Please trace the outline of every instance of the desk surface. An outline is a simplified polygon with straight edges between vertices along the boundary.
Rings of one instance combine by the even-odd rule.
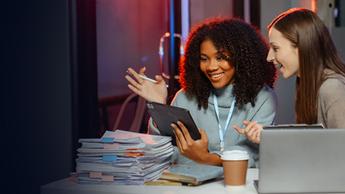
[[[225,188],[224,184],[222,179],[197,186],[159,186],[137,185],[102,185],[82,184],[78,184],[69,180],[68,178],[56,181],[48,184],[41,187],[41,194],[95,194],[108,194],[112,193],[121,194],[135,194],[142,193],[146,192],[146,194],[206,194],[215,193],[220,194],[224,193],[249,194],[257,194],[256,190],[253,183],[253,180],[258,179],[258,169],[248,169],[247,178],[247,183],[245,187],[239,188]]]

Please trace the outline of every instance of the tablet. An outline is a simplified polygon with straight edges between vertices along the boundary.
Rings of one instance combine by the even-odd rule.
[[[198,129],[191,116],[190,112],[186,109],[169,105],[152,102],[148,102],[147,105],[148,111],[153,120],[157,126],[159,130],[161,135],[167,136],[171,136],[172,138],[172,145],[176,145],[175,137],[173,132],[173,128],[169,125],[172,123],[176,123],[175,124],[179,121],[183,123],[189,131],[190,135],[193,140],[197,140],[201,138],[201,136]]]

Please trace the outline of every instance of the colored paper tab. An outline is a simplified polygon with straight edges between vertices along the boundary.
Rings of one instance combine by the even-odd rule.
[[[102,158],[102,160],[108,162],[112,162],[116,160],[117,159],[116,155],[103,155]]]
[[[111,143],[115,140],[114,139],[113,137],[102,137],[101,140],[102,142],[107,143]]]

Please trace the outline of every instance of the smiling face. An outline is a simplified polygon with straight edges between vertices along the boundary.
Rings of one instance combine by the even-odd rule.
[[[273,27],[269,30],[269,37],[270,49],[267,57],[267,61],[273,62],[279,69],[285,79],[295,75],[299,76],[299,60],[298,49],[297,47],[293,45],[293,43],[283,36],[284,35]]]
[[[200,68],[201,70],[206,76],[210,81],[213,87],[217,89],[223,88],[232,82],[235,73],[235,69],[228,59],[229,57],[229,53],[225,52],[221,52],[217,50],[212,41],[208,39],[206,39],[201,43],[200,48]]]

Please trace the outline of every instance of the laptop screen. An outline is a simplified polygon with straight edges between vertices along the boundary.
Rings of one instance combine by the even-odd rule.
[[[345,129],[329,129],[315,128],[295,127],[293,128],[265,128],[262,132],[260,146],[259,181],[258,189],[260,193],[292,193],[311,192],[315,193],[322,192],[345,192]]]

